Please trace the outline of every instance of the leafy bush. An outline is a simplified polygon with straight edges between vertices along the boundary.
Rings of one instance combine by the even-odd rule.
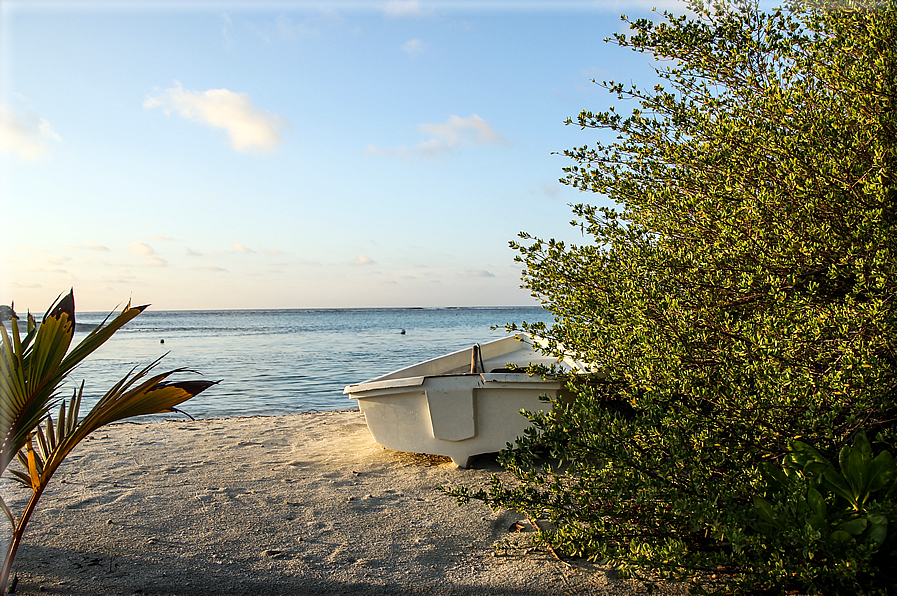
[[[750,1],[692,3],[693,17],[666,14],[663,22],[628,21],[633,34],[616,36],[617,44],[656,56],[662,84],[649,91],[605,82],[611,93],[638,105],[627,118],[614,111],[581,113],[575,122],[582,128],[610,130],[618,141],[564,152],[574,161],[562,182],[612,199],[618,208],[576,205],[574,223],[589,240],[581,246],[525,235],[514,245],[524,266],[523,283],[554,315],[554,325],[530,324],[522,328],[549,340],[550,350],[600,365],[606,377],[571,379],[575,401],[532,416],[534,426],[502,459],[519,483],[495,482],[488,492],[451,491],[463,501],[472,497],[554,523],[536,538],[563,554],[609,561],[628,571],[652,570],[667,578],[694,579],[731,590],[794,589],[822,592],[894,591],[878,581],[882,559],[858,541],[855,549],[822,560],[792,552],[780,558],[782,545],[765,539],[752,501],[770,461],[780,461],[801,440],[831,459],[860,430],[883,448],[894,448],[897,411],[897,354],[895,350],[897,275],[897,4],[892,0],[793,4],[766,14]],[[801,488],[790,485],[769,504],[793,508]],[[893,505],[893,495],[876,500],[883,516]],[[826,496],[827,512],[839,510],[833,496]],[[547,457],[555,466],[533,466]]]

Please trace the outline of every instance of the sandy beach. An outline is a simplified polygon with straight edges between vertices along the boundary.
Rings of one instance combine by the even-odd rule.
[[[601,568],[582,562],[562,563],[543,551],[496,554],[493,544],[507,537],[526,545],[528,531],[508,532],[521,517],[513,512],[494,512],[478,502],[461,508],[435,488],[441,484],[480,486],[501,470],[488,455],[475,459],[471,470],[457,469],[448,459],[389,451],[373,442],[360,411],[281,416],[113,425],[86,440],[60,469],[31,522],[17,560],[18,594],[126,595],[333,595],[338,594],[445,595],[638,594],[647,592],[639,583],[618,580]],[[4,481],[3,495],[15,510],[27,492]],[[672,585],[661,593],[685,593]]]

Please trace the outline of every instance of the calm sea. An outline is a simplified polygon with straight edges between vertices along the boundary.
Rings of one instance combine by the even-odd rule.
[[[539,308],[507,308],[234,310],[230,311],[146,311],[130,322],[72,373],[70,383],[85,379],[85,397],[82,416],[102,394],[133,367],[141,367],[167,353],[158,370],[188,367],[202,373],[201,377],[222,382],[181,406],[194,418],[209,418],[280,414],[356,408],[355,402],[342,394],[345,385],[360,382],[433,357],[506,336],[505,330],[490,327],[522,322],[551,321],[550,313]],[[85,336],[87,327],[99,323],[108,313],[78,313],[76,342]],[[67,399],[71,393],[70,387],[61,394]]]

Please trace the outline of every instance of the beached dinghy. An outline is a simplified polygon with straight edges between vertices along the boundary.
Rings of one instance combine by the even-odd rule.
[[[459,467],[466,467],[470,456],[498,451],[521,435],[530,422],[518,412],[523,409],[533,411],[546,409],[546,404],[538,399],[542,395],[557,396],[563,382],[527,375],[523,370],[531,363],[557,366],[566,372],[580,367],[571,359],[558,360],[533,351],[534,338],[522,333],[432,359],[361,383],[346,386],[344,393],[357,400],[374,440],[387,448],[399,451],[449,456]]]

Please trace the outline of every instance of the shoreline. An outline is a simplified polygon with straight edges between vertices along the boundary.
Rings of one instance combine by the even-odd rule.
[[[14,567],[19,579],[17,594],[119,595],[240,594],[259,596],[294,594],[495,595],[591,594],[610,595],[646,593],[639,583],[615,580],[604,568],[582,562],[567,565],[540,551],[526,552],[527,532],[508,532],[521,517],[512,511],[494,512],[477,501],[461,508],[435,488],[440,485],[486,486],[494,473],[503,473],[490,456],[479,456],[471,469],[457,469],[448,458],[390,451],[374,443],[359,410],[272,416],[120,423],[100,429],[75,450],[57,472],[28,527]],[[28,492],[5,481],[1,490],[14,512]],[[497,556],[492,544],[503,539],[517,539],[522,547],[517,553]],[[659,593],[685,593],[674,586],[661,586]]]

